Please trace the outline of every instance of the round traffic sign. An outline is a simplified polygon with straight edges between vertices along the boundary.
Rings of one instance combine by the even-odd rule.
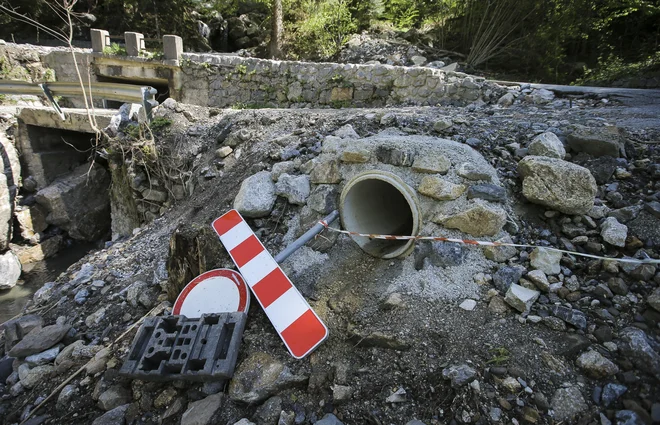
[[[214,269],[206,272],[198,276],[189,283],[178,296],[173,309],[173,315],[183,315],[189,318],[198,318],[207,313],[240,312],[247,312],[249,308],[250,292],[243,278],[238,272],[228,269]]]

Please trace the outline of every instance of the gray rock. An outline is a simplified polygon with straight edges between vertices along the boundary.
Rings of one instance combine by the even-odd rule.
[[[40,190],[36,195],[36,201],[48,211],[47,222],[60,227],[68,232],[71,237],[78,240],[94,241],[102,237],[104,232],[111,227],[110,218],[110,203],[108,193],[108,188],[111,183],[110,173],[101,166],[97,164],[91,167],[86,163],[75,169],[72,173],[55,181],[50,185]]]
[[[143,198],[148,201],[156,202],[157,203],[162,203],[168,200],[168,195],[166,192],[154,189],[148,189],[143,192],[142,193]]]
[[[533,304],[538,298],[540,295],[539,291],[528,289],[516,284],[512,284],[507,291],[505,297],[505,301],[512,307],[520,312],[528,312]]]
[[[124,404],[124,405],[116,407],[97,418],[92,422],[92,425],[125,425],[125,420],[126,412],[131,404]]]
[[[477,138],[468,138],[465,143],[470,146],[474,148],[477,148],[484,144],[485,143],[481,140]]]
[[[361,138],[350,124],[346,124],[338,129],[334,132],[334,135],[343,139],[356,139]]]
[[[531,94],[531,99],[534,104],[546,104],[552,101],[555,97],[554,92],[546,89],[534,89]]]
[[[8,248],[8,244],[12,237],[12,218],[14,202],[13,201],[5,174],[0,173],[0,250],[4,250]]]
[[[412,166],[413,170],[421,173],[442,174],[446,174],[451,166],[450,160],[443,155],[427,155],[417,155]]]
[[[275,425],[279,417],[282,410],[282,397],[274,396],[265,401],[262,405],[258,407],[253,417],[254,421],[257,423],[267,425]]]
[[[378,160],[383,163],[397,166],[410,167],[412,166],[416,157],[416,154],[414,150],[393,146],[378,146],[376,150],[376,156]]]
[[[614,402],[620,398],[628,389],[626,386],[618,384],[613,383],[609,383],[604,386],[601,397],[601,401],[605,407],[607,407]]]
[[[334,414],[328,413],[320,420],[315,422],[314,425],[344,425]]]
[[[53,362],[57,357],[60,352],[60,346],[56,346],[40,353],[39,353],[28,356],[25,360],[30,366],[37,366]]]
[[[337,160],[333,158],[325,158],[319,160],[314,166],[310,175],[311,182],[315,184],[338,184],[341,180],[341,176],[339,170],[339,165]]]
[[[618,222],[616,218],[612,217],[607,217],[601,225],[601,235],[605,242],[615,246],[624,247],[627,236],[628,230],[627,226]]]
[[[264,400],[284,389],[290,388],[305,383],[308,377],[293,375],[288,367],[268,354],[262,352],[258,352],[253,354],[241,363],[237,369],[231,382],[229,388],[229,395],[232,400],[247,403],[256,403]]]
[[[129,304],[133,307],[138,307],[140,295],[145,292],[148,288],[148,284],[146,282],[138,280],[129,286],[126,292],[126,299]]]
[[[109,411],[123,405],[131,402],[132,398],[131,391],[119,385],[114,385],[99,395],[98,404],[102,410]]]
[[[619,370],[615,364],[595,350],[584,352],[577,360],[576,363],[580,368],[584,370],[586,374],[593,378],[600,379],[616,374]]]
[[[618,222],[622,223],[626,223],[638,217],[638,216],[642,209],[642,205],[634,205],[610,211],[608,214],[609,217],[614,217]]]
[[[20,358],[43,352],[62,340],[72,326],[61,323],[41,328],[37,328],[33,330],[28,334],[10,350],[9,355],[13,357],[18,357]]]
[[[40,316],[34,315],[27,315],[8,321],[3,324],[5,341],[5,352],[10,352],[11,348],[29,333],[36,328],[41,328],[43,325],[43,320]]]
[[[367,149],[357,147],[353,147],[349,146],[342,151],[340,157],[341,161],[347,163],[364,163],[368,162],[371,158],[371,151]]]
[[[542,271],[547,275],[556,275],[561,272],[560,261],[562,257],[562,253],[557,251],[536,247],[530,255],[530,263],[533,268]]]
[[[527,279],[531,281],[540,291],[545,292],[549,292],[550,284],[545,273],[541,270],[533,270],[527,273]]]
[[[604,156],[618,157],[621,148],[620,141],[620,136],[619,129],[615,127],[590,128],[583,126],[575,126],[574,130],[568,134],[567,139],[568,144],[571,149],[577,152],[584,152],[597,157]]]
[[[657,288],[648,296],[647,301],[648,305],[657,311],[660,312],[660,287],[658,288]]]
[[[246,418],[242,418],[242,419],[232,425],[256,425],[255,423],[250,421]]]
[[[586,316],[583,312],[563,306],[555,305],[551,306],[551,311],[554,316],[559,318],[565,322],[570,324],[580,329],[585,330],[587,326]]]
[[[431,220],[448,228],[456,229],[474,236],[493,236],[500,232],[506,221],[506,213],[501,207],[488,207],[481,205],[477,205],[469,209],[454,215],[447,216],[443,215],[437,215]]]
[[[101,307],[93,313],[88,316],[85,318],[85,322],[86,326],[90,328],[100,323],[105,318],[106,308],[107,307]]]
[[[638,368],[656,377],[656,379],[660,379],[660,355],[654,349],[644,331],[638,328],[629,327],[620,331],[619,335],[620,339],[618,347],[622,355],[633,363]]]
[[[522,276],[524,272],[524,267],[520,267],[502,266],[497,272],[493,274],[493,283],[496,288],[500,291],[504,293],[508,291],[509,287],[513,284],[517,284]]]
[[[464,245],[456,243],[446,242],[431,242],[431,249],[429,255],[429,259],[432,264],[437,267],[450,267],[457,266],[463,263],[468,253]]]
[[[276,200],[275,185],[272,180],[269,172],[261,171],[249,177],[243,181],[234,202],[234,207],[238,212],[244,216],[253,218],[264,217],[270,214]]]
[[[85,288],[83,288],[76,292],[76,293],[74,297],[74,300],[76,304],[80,305],[84,304],[87,300],[90,294],[89,290]]]
[[[55,368],[50,365],[43,365],[28,369],[24,373],[20,373],[20,368],[19,370],[19,376],[21,376],[21,383],[24,387],[29,389],[33,388],[44,381],[50,378],[55,372]]]
[[[74,384],[68,384],[61,390],[56,403],[57,408],[61,410],[65,410],[70,407],[70,404],[74,397],[78,395],[79,391],[78,387]]]
[[[445,130],[449,128],[453,125],[453,121],[449,118],[441,118],[434,122],[433,126],[434,130],[439,132]]]
[[[272,180],[276,182],[282,174],[291,174],[295,172],[296,167],[294,161],[285,161],[276,163],[272,166],[271,175]]]
[[[479,184],[468,187],[467,198],[472,199],[476,198],[495,202],[504,202],[506,199],[506,191],[504,188],[497,186],[493,184]]]
[[[287,174],[282,174],[279,178],[276,184],[276,194],[287,198],[288,202],[295,205],[304,205],[310,194],[310,178],[306,175],[294,176]]]
[[[554,419],[558,421],[570,421],[576,418],[581,413],[587,410],[588,407],[579,389],[575,387],[570,387],[566,388],[559,388],[554,394],[551,401],[551,405]]]
[[[0,254],[0,290],[12,289],[16,284],[22,272],[22,266],[17,256],[12,251],[8,251],[3,254]]]
[[[632,410],[621,410],[616,412],[615,416],[617,425],[646,425],[646,422],[642,419],[638,413]]]
[[[551,316],[547,316],[542,319],[543,324],[547,326],[549,328],[556,331],[565,331],[566,329],[566,323],[562,320],[559,318]]]
[[[652,201],[647,203],[644,205],[644,210],[652,214],[655,218],[660,218],[660,202],[656,201]]]
[[[597,188],[595,180],[589,171],[585,168],[559,159],[536,156],[527,156],[518,163],[518,171],[523,179],[523,195],[531,202],[546,206],[567,214],[587,214],[593,206]]]
[[[443,369],[442,374],[444,379],[451,380],[451,386],[455,388],[465,385],[469,383],[476,378],[476,371],[472,368],[467,365],[463,364],[461,365],[453,366]]]
[[[328,214],[334,210],[338,209],[338,191],[336,185],[319,185],[314,188],[307,200],[307,205],[316,212],[322,214]]]
[[[224,146],[216,150],[216,156],[221,159],[225,158],[230,155],[233,151],[233,149],[229,146]]]
[[[417,189],[420,194],[439,200],[454,200],[461,196],[466,189],[466,186],[461,184],[455,184],[436,176],[427,176],[423,177],[419,186]]]
[[[508,107],[512,105],[515,99],[514,95],[511,93],[506,93],[498,99],[497,104],[504,107]]]
[[[550,132],[546,132],[536,136],[528,146],[528,151],[529,155],[549,157],[552,158],[564,159],[566,152],[562,143],[554,133]]]
[[[466,299],[459,305],[459,309],[460,308],[467,311],[473,311],[477,304],[478,303],[474,300],[470,299]]]
[[[427,58],[422,56],[416,55],[414,56],[412,56],[411,59],[410,59],[415,66],[422,66],[426,64],[427,62]]]
[[[513,257],[517,254],[517,250],[515,247],[507,246],[487,246],[483,248],[485,257],[493,261],[502,263],[508,260]],[[508,234],[495,242],[503,243],[513,243],[511,238]]]
[[[351,399],[354,391],[352,387],[344,385],[332,385],[333,402],[337,404],[345,402]]]
[[[489,181],[491,180],[491,175],[486,171],[481,169],[474,164],[470,163],[463,163],[458,167],[457,172],[459,176],[469,180],[476,181],[484,180]]]

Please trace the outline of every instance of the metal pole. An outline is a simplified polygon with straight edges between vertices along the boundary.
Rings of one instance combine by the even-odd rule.
[[[281,263],[284,261],[297,250],[320,233],[325,228],[322,224],[318,223],[309,230],[274,257],[274,259],[277,263]],[[336,209],[323,219],[328,225],[338,218],[339,213]]]

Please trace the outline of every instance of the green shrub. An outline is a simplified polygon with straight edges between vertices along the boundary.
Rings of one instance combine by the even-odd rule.
[[[660,71],[660,50],[653,55],[642,61],[630,63],[626,63],[621,57],[614,55],[609,55],[606,60],[602,56],[598,61],[598,67],[591,69],[586,69],[583,77],[576,80],[573,84],[578,85],[598,85],[596,86],[609,85],[618,80],[640,76],[647,72]]]
[[[150,126],[150,128],[154,131],[160,131],[168,127],[172,124],[172,120],[162,117],[156,117],[151,121]]]
[[[111,45],[107,47],[104,48],[103,53],[106,54],[111,55],[126,56],[127,54],[125,47],[123,47],[116,43],[111,43]]]
[[[323,0],[318,4],[312,0],[308,0],[302,10],[309,10],[308,18],[295,23],[291,37],[293,51],[299,56],[323,60],[328,60],[333,58],[337,55],[344,44],[348,41],[349,37],[358,28],[349,10],[347,0]]]

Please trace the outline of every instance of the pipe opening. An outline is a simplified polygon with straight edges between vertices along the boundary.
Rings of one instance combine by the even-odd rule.
[[[410,187],[393,174],[380,172],[371,172],[359,176],[349,182],[342,193],[340,208],[341,216],[344,228],[350,231],[361,233],[410,236],[418,234],[419,222],[419,216],[416,198]],[[385,258],[392,258],[409,253],[414,241],[393,241],[354,236],[354,240],[365,252],[376,257]]]

